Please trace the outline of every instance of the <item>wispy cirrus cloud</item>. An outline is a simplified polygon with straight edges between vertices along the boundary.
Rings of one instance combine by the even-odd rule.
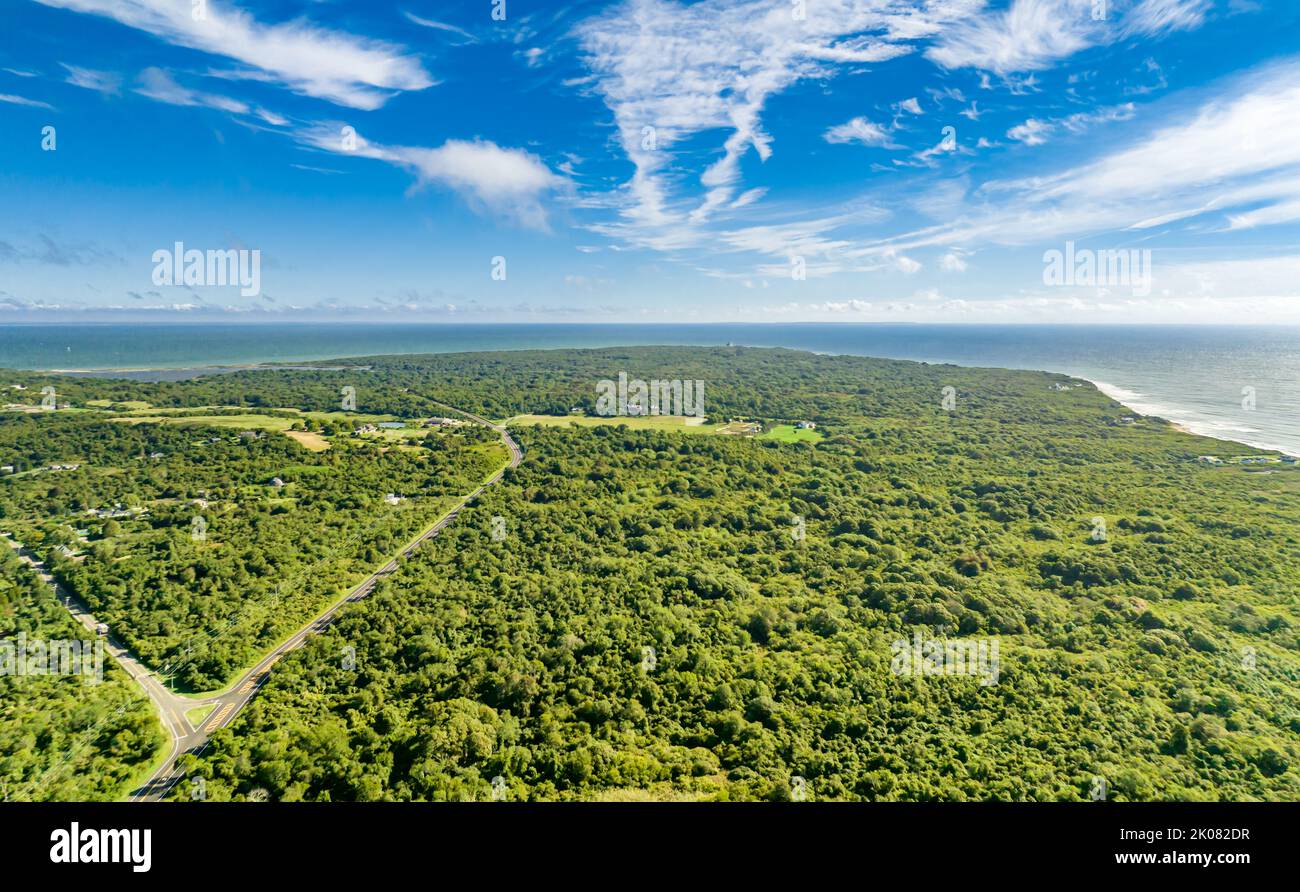
[[[457,26],[419,16],[408,11],[404,11],[403,15],[407,20],[422,27],[441,31],[464,38],[468,42],[478,42],[478,38],[468,31]]]
[[[11,94],[6,94],[0,93],[0,103],[4,103],[35,108],[41,108],[49,110],[54,110],[54,106],[45,102]]]
[[[122,80],[121,76],[115,73],[90,69],[65,63],[59,63],[67,72],[66,83],[108,95],[115,95],[120,93]]]
[[[107,17],[177,45],[236,60],[270,76],[296,92],[355,108],[376,109],[397,92],[424,89],[435,83],[419,61],[400,46],[339,31],[328,30],[301,20],[272,24],[260,23],[249,13],[224,3],[207,2],[202,16],[196,16],[190,3],[173,0],[36,0],[44,5]]]
[[[892,0],[830,0],[793,6],[764,0],[706,0],[691,4],[662,0],[629,0],[609,13],[592,17],[575,31],[594,76],[591,86],[613,113],[619,145],[636,169],[624,188],[621,223],[604,229],[645,245],[681,244],[680,227],[700,225],[731,205],[739,185],[741,158],[751,150],[764,161],[772,154],[772,141],[760,122],[767,101],[799,80],[829,75],[840,64],[880,63],[914,51],[914,41],[935,36],[943,27],[982,8],[983,0],[926,0],[912,4]],[[715,130],[726,132],[720,155],[696,176],[703,196],[673,195],[681,177],[670,173],[676,149],[693,135]]]
[[[1300,222],[1300,120],[1292,111],[1300,105],[1300,59],[1291,59],[1218,84],[1212,96],[1190,110],[1175,113],[1142,132],[1138,139],[1085,163],[1038,176],[989,181],[971,191],[960,210],[949,214],[949,222],[865,243],[867,248],[913,250],[934,246],[981,244],[1028,245],[1050,238],[1077,237],[1106,232],[1144,232],[1177,223],[1194,224],[1203,232],[1234,230]]]
[[[1062,118],[1050,119],[1031,118],[1009,129],[1006,134],[1008,138],[1030,145],[1039,145],[1047,142],[1052,135],[1063,129],[1071,133],[1080,133],[1099,123],[1128,120],[1134,117],[1136,110],[1134,103],[1126,103],[1122,105],[1098,109],[1090,112],[1079,112]]]
[[[946,32],[925,55],[944,68],[978,68],[1002,74],[1042,70],[1086,48],[1136,36],[1158,36],[1174,31],[1200,27],[1210,6],[1210,0],[1115,0],[1099,5],[1092,0],[1014,0],[1007,9],[987,11]]]
[[[183,106],[209,107],[236,114],[247,114],[250,108],[246,103],[219,95],[192,90],[179,84],[169,72],[154,67],[146,69],[140,74],[135,92],[148,98],[169,104]]]

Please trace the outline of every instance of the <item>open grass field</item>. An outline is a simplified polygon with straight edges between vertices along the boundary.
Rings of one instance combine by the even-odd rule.
[[[814,429],[801,429],[793,425],[775,425],[768,431],[759,436],[758,439],[767,439],[785,442],[815,442],[820,440],[824,437],[820,432]]]
[[[130,414],[117,417],[112,420],[130,423],[162,423],[183,426],[208,426],[246,430],[264,430],[274,432],[284,432],[294,423],[293,419],[257,414],[225,415],[187,415],[175,416],[159,414],[141,415]]]
[[[287,408],[282,411],[289,411],[307,418],[324,423],[331,422],[347,422],[360,424],[365,423],[376,424],[382,422],[404,420],[393,415],[335,411],[330,412],[312,411],[307,411],[291,408]]]
[[[308,449],[315,452],[322,452],[327,450],[331,447],[329,441],[319,433],[308,431],[300,431],[284,430],[285,435],[289,437]]]
[[[86,406],[96,408],[111,408],[120,411],[146,411],[151,408],[151,404],[145,401],[135,400],[115,402],[107,399],[87,400]]]
[[[597,416],[575,415],[557,416],[525,414],[512,417],[506,421],[506,425],[514,427],[527,426],[565,427],[571,425],[586,427],[613,425],[626,425],[629,429],[672,431],[684,433],[717,433],[724,425],[703,423],[703,419],[679,416]]]

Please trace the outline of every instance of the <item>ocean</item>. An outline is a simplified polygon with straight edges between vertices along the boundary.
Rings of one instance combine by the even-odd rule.
[[[138,377],[182,377],[195,368],[240,367],[266,362],[289,362],[384,354],[642,345],[716,345],[779,346],[832,354],[865,355],[971,366],[1050,370],[1088,379],[1112,397],[1141,413],[1159,415],[1200,434],[1300,455],[1300,327],[1228,326],[986,325],[804,324],[410,324],[402,325],[294,324],[254,325],[168,324],[0,325],[0,367],[36,370],[149,370]]]

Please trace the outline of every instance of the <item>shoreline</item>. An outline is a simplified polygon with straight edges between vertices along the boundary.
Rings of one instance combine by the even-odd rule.
[[[1074,375],[1077,379],[1086,381],[1107,397],[1119,403],[1134,414],[1143,417],[1154,417],[1163,419],[1180,432],[1194,436],[1240,445],[1259,450],[1300,457],[1300,452],[1292,448],[1236,437],[1225,436],[1222,431],[1215,429],[1213,423],[1186,417],[1189,413],[1185,410],[1174,409],[1174,416],[1169,414],[1171,407],[1143,404],[1143,395],[1107,382]]]

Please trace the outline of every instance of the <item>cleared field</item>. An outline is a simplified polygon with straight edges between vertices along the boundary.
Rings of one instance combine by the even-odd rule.
[[[206,410],[210,411],[232,409],[241,409],[237,406],[219,406],[215,405],[205,406],[177,407],[153,407],[147,403],[141,402],[141,407],[126,410],[125,414],[132,416],[149,416],[182,415],[199,412]]]
[[[402,420],[393,415],[373,414],[337,411],[328,412],[314,411],[305,411],[294,408],[287,408],[282,411],[292,412],[306,418],[321,422],[333,422],[340,423],[344,422],[377,424],[381,422]]]
[[[330,449],[330,443],[319,433],[308,431],[300,431],[284,430],[285,435],[296,441],[308,449],[315,452],[322,452]]]
[[[705,419],[679,416],[585,416],[573,415],[559,416],[537,415],[520,415],[506,420],[506,426],[522,426],[533,425],[559,427],[575,425],[588,427],[610,425],[625,425],[632,429],[648,429],[686,433],[717,433],[724,425],[704,423]]]
[[[368,437],[398,443],[409,441],[416,441],[424,439],[430,432],[416,427],[408,427],[397,429],[383,429],[362,435]]]
[[[111,420],[129,423],[163,423],[181,426],[209,426],[247,430],[263,430],[275,432],[284,432],[294,423],[294,419],[255,414],[227,415],[206,415],[172,416],[156,414],[146,415],[132,415],[118,417]]]
[[[814,429],[801,429],[793,425],[775,425],[768,431],[758,437],[758,439],[769,439],[784,442],[815,442],[820,440],[824,437],[820,432]]]
[[[151,409],[151,404],[145,401],[133,400],[115,402],[107,399],[101,399],[97,400],[87,400],[86,406],[97,408],[112,408],[119,411],[140,411]]]

